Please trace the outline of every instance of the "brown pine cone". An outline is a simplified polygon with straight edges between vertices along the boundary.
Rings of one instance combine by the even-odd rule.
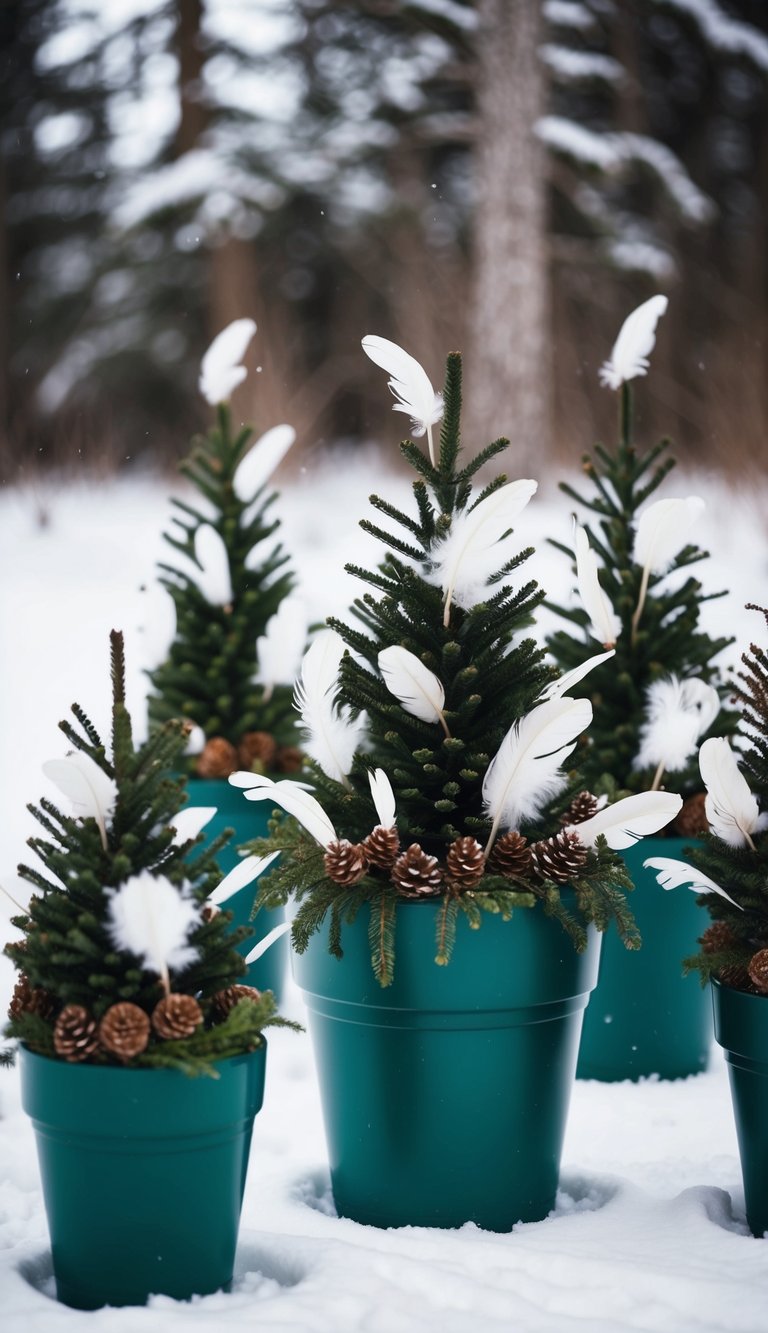
[[[148,1045],[150,1034],[150,1019],[144,1010],[130,1002],[119,1002],[108,1009],[100,1021],[98,1033],[102,1047],[125,1063],[144,1051]]]
[[[731,929],[724,921],[713,921],[705,930],[700,938],[703,952],[709,954],[717,953],[729,948],[735,943],[735,938]]]
[[[237,756],[241,768],[261,774],[265,774],[274,768],[277,749],[276,741],[271,734],[263,731],[252,731],[244,734],[240,739],[237,750]]]
[[[542,878],[557,883],[566,883],[574,877],[587,861],[588,850],[580,840],[577,833],[563,830],[552,838],[535,843],[530,847],[533,869]]]
[[[768,949],[764,948],[755,953],[750,960],[747,968],[749,977],[756,990],[764,994],[768,994]]]
[[[498,838],[493,847],[489,858],[488,867],[493,873],[515,879],[524,879],[530,875],[532,870],[531,850],[527,843],[526,837],[517,831],[509,831]]]
[[[301,772],[304,762],[304,753],[296,746],[279,746],[275,758],[275,771],[288,774]]]
[[[718,978],[721,983],[734,989],[749,992],[752,988],[752,983],[750,975],[746,967],[740,963],[735,963],[721,968],[718,974]]]
[[[55,1053],[68,1062],[84,1062],[98,1049],[99,1041],[96,1022],[84,1007],[68,1003],[61,1011],[56,1021],[53,1040]]]
[[[189,995],[172,993],[162,998],[154,1008],[151,1018],[151,1024],[157,1036],[164,1040],[176,1040],[190,1038],[203,1021],[203,1013],[196,999]]]
[[[597,813],[599,806],[598,798],[588,791],[583,791],[575,796],[570,805],[560,818],[561,824],[565,826],[581,823],[592,817]]]
[[[458,837],[450,846],[446,858],[446,877],[454,887],[466,890],[478,884],[485,871],[483,848],[473,836]]]
[[[26,974],[20,973],[15,985],[8,1011],[9,1018],[14,1019],[19,1017],[23,1014],[35,1014],[45,1020],[50,1017],[55,1006],[55,1002],[52,996],[42,987],[32,987]]]
[[[366,838],[361,845],[365,858],[369,865],[376,866],[385,870],[390,870],[398,856],[400,848],[399,836],[395,827],[386,828],[378,824]]]
[[[705,810],[706,792],[701,792],[685,800],[681,809],[672,824],[673,831],[681,837],[696,837],[708,831],[709,825]]]
[[[220,1020],[224,1020],[235,1006],[243,999],[259,1000],[262,993],[255,988],[244,984],[234,984],[216,993],[211,1000],[215,1016]]]
[[[359,881],[366,872],[367,864],[365,853],[361,844],[353,844],[345,839],[332,841],[328,844],[324,857],[325,874],[335,882],[343,886],[351,886]]]
[[[234,746],[223,737],[217,736],[207,740],[203,750],[196,761],[195,772],[200,778],[225,778],[238,770],[238,754]]]
[[[416,897],[432,896],[440,893],[442,884],[442,873],[436,857],[426,854],[418,843],[413,843],[396,860],[392,869],[392,880],[399,892],[406,897]]]
[[[214,919],[221,909],[216,904],[206,903],[201,912],[201,918],[203,922],[207,923]]]

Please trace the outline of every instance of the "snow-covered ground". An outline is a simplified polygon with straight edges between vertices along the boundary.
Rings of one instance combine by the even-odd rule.
[[[671,1333],[764,1333],[768,1304],[768,1246],[748,1236],[725,1068],[717,1051],[708,1074],[672,1084],[576,1085],[564,1154],[561,1195],[554,1216],[500,1237],[468,1226],[456,1232],[405,1229],[386,1233],[335,1218],[330,1200],[323,1136],[308,1037],[279,1033],[271,1039],[266,1102],[257,1122],[244,1208],[235,1290],[185,1305],[158,1298],[148,1308],[80,1314],[52,1300],[50,1256],[31,1130],[19,1108],[16,1072],[0,1072],[0,1305],[3,1333],[52,1333],[56,1330],[165,1333],[184,1324],[204,1333],[220,1328],[301,1333],[418,1333],[438,1326],[446,1333],[660,1330]],[[12,490],[0,496],[0,685],[3,744],[0,748],[0,882],[19,897],[27,891],[13,873],[33,824],[24,807],[45,789],[39,765],[64,750],[55,724],[76,698],[102,723],[108,708],[107,633],[112,626],[126,629],[130,669],[130,700],[137,720],[142,717],[141,634],[144,605],[168,508],[162,483],[140,480],[49,486],[37,494]],[[313,468],[288,485],[282,502],[286,538],[304,572],[304,592],[315,616],[343,611],[358,588],[340,573],[344,560],[375,561],[377,546],[355,528],[369,490],[382,488],[381,464],[366,455]],[[742,611],[744,601],[767,601],[768,538],[762,518],[766,496],[733,496],[700,479],[676,479],[663,494],[704,493],[710,507],[696,537],[717,552],[705,573],[707,587],[739,587],[739,596],[709,606],[710,626],[724,625],[744,643],[759,630],[757,618]],[[553,492],[534,502],[518,529],[522,542],[569,533],[568,508]],[[543,550],[535,570],[550,589],[564,574],[559,556]],[[0,959],[0,1005],[11,988],[11,965]],[[0,901],[0,934],[8,933],[9,904]],[[47,527],[35,522],[41,499],[50,514]],[[301,1017],[301,999],[292,991],[287,1006]],[[407,483],[393,483],[407,502]]]

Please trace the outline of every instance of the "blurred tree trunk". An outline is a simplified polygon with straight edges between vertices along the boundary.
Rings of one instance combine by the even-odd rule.
[[[202,37],[203,0],[177,0],[176,7],[177,18],[174,45],[178,63],[179,119],[174,147],[176,158],[197,147],[208,122],[208,110],[202,98],[204,63],[205,59]]]
[[[549,449],[551,386],[545,155],[533,129],[544,108],[544,70],[539,58],[541,6],[528,0],[478,0],[477,78],[478,134],[475,164],[476,194],[473,239],[473,284],[469,323],[467,420],[475,445],[502,434],[511,434],[515,450],[515,472]]]

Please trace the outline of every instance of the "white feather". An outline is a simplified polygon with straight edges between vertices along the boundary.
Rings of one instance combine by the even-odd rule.
[[[197,958],[198,950],[186,942],[191,931],[200,921],[200,911],[186,889],[176,888],[166,877],[156,876],[145,870],[128,879],[121,887],[110,892],[106,926],[111,941],[115,949],[137,955],[147,970],[158,974],[169,991],[169,969],[182,970]]]
[[[543,701],[561,697],[569,691],[599,665],[615,656],[615,648],[593,656],[548,685],[539,698]]]
[[[140,629],[143,666],[150,671],[166,661],[176,634],[177,622],[175,602],[168,591],[161,584],[155,584],[142,592],[142,621]]]
[[[498,544],[509,532],[510,528],[537,490],[537,481],[522,479],[503,485],[470,510],[459,510],[452,515],[450,527],[446,535],[434,543],[430,551],[431,570],[426,574],[428,580],[439,585],[445,594],[444,624],[448,626],[452,599],[460,606],[471,608],[479,599],[490,577],[497,572],[505,557],[498,549]]]
[[[380,827],[388,829],[396,825],[396,800],[390,781],[383,769],[379,768],[369,771],[368,775],[372,798],[377,814]]]
[[[442,417],[444,409],[442,395],[435,391],[428,376],[419,362],[395,343],[375,335],[368,335],[362,339],[362,346],[367,356],[390,376],[388,387],[397,401],[393,406],[393,410],[405,413],[411,417],[412,430],[415,437],[428,435],[430,457],[434,466],[435,461],[433,449],[431,429]]]
[[[203,357],[199,381],[199,391],[212,407],[229,400],[234,389],[246,378],[247,370],[240,364],[250,342],[256,331],[256,323],[251,319],[245,318],[234,321],[216,336]]]
[[[42,765],[43,772],[71,802],[75,816],[82,819],[93,818],[98,826],[103,848],[107,849],[107,828],[112,816],[117,798],[117,787],[115,781],[88,755],[79,751],[74,751],[65,758],[47,761]]]
[[[240,861],[224,878],[208,897],[208,902],[219,907],[246,886],[254,881],[281,853],[277,851],[263,857],[249,856]]]
[[[620,850],[631,846],[642,838],[663,828],[677,815],[683,804],[682,796],[664,791],[647,791],[620,800],[600,810],[588,820],[568,827],[568,832],[575,832],[586,847],[594,846],[598,836],[603,834],[609,847],[615,850]]]
[[[635,769],[660,766],[666,771],[675,772],[683,769],[695,750],[699,739],[711,726],[720,709],[720,701],[717,691],[711,686],[696,678],[682,680],[674,674],[651,683],[646,696],[645,719],[640,732],[640,749],[633,763]]]
[[[288,780],[274,781],[262,775],[241,772],[230,775],[229,781],[232,785],[243,788],[246,799],[256,801],[269,800],[299,822],[321,846],[325,847],[337,837],[334,827],[317,800],[307,791],[305,785]]]
[[[290,929],[290,925],[287,921],[275,927],[263,938],[257,943],[245,957],[245,963],[248,965],[253,963],[261,957]]]
[[[198,725],[193,725],[190,730],[184,752],[185,755],[196,755],[202,753],[206,743],[206,738],[203,729]]]
[[[248,504],[266,483],[280,464],[295,441],[297,432],[289,425],[283,424],[271,428],[255,442],[239,463],[233,476],[233,489],[237,498],[244,504]]]
[[[726,738],[709,738],[701,747],[699,753],[699,765],[702,779],[707,789],[705,811],[712,832],[728,845],[737,848],[747,845],[754,849],[751,835],[764,829],[768,821],[768,813],[760,815],[758,803],[738,765],[738,760]]]
[[[599,372],[601,384],[616,390],[624,383],[638,376],[645,376],[649,363],[648,359],[654,347],[658,320],[667,311],[668,301],[666,296],[656,295],[637,307],[624,321],[611,353],[610,359],[604,363]]]
[[[195,571],[194,580],[206,601],[211,605],[226,606],[232,602],[233,595],[228,555],[223,539],[211,524],[201,524],[197,529],[194,540],[194,551],[196,563],[199,568]]]
[[[170,822],[170,826],[173,830],[173,844],[181,845],[190,840],[195,839],[208,822],[213,818],[217,811],[217,807],[206,807],[188,806],[179,811]]]
[[[575,525],[575,549],[578,591],[583,606],[590,620],[590,631],[593,637],[608,649],[616,643],[621,631],[621,622],[614,610],[609,598],[601,586],[599,580],[599,568],[596,553],[590,548],[587,532],[581,525]]]
[[[639,517],[635,538],[633,556],[634,562],[653,574],[664,574],[687,542],[690,531],[705,509],[705,501],[696,495],[683,498],[670,498],[657,501],[649,506]]]
[[[442,683],[413,653],[398,644],[378,652],[378,663],[385,685],[391,694],[398,699],[405,711],[423,721],[429,723],[439,722],[448,736],[448,729],[443,713],[445,693]]]
[[[518,828],[521,822],[536,817],[565,784],[566,778],[559,766],[574,750],[577,737],[587,729],[592,719],[592,706],[586,699],[559,698],[540,703],[510,728],[485,774],[482,792],[486,812],[493,822],[488,844],[489,849],[499,827]]]
[[[680,860],[668,858],[649,858],[643,862],[644,868],[653,870],[661,887],[668,890],[684,886],[697,893],[713,893],[725,899],[741,910],[741,906],[718,884],[700,871]]]
[[[298,671],[307,638],[308,616],[306,605],[300,597],[289,596],[283,599],[277,612],[268,621],[264,635],[258,638],[256,644],[257,671],[256,680],[264,686],[266,699],[270,697],[276,684],[287,684],[293,682]]]
[[[294,703],[301,715],[305,739],[304,749],[334,781],[344,783],[350,771],[366,719],[363,714],[353,720],[350,710],[337,704],[340,665],[345,649],[342,639],[335,631],[328,629],[318,634],[305,655],[294,693]]]

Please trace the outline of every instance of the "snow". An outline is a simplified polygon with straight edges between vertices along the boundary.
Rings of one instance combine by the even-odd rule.
[[[564,46],[548,43],[539,48],[543,60],[557,77],[570,81],[587,81],[598,80],[615,83],[620,82],[624,76],[622,65],[612,58],[598,53],[574,50]]]
[[[257,1120],[243,1216],[234,1290],[184,1304],[156,1297],[147,1309],[105,1310],[84,1316],[53,1301],[50,1253],[31,1128],[20,1109],[17,1073],[0,1070],[0,1288],[4,1333],[169,1333],[184,1326],[205,1333],[225,1329],[240,1333],[426,1333],[439,1326],[444,1333],[574,1333],[763,1333],[768,1292],[768,1249],[746,1233],[737,1150],[724,1063],[717,1051],[709,1073],[672,1084],[576,1084],[563,1157],[561,1190],[553,1216],[505,1235],[482,1233],[473,1224],[452,1232],[411,1229],[381,1232],[334,1216],[309,1037],[277,1032],[270,1040],[266,1103]],[[6,814],[0,834],[0,882],[22,899],[27,890],[12,872],[33,825],[24,805],[45,790],[40,763],[65,751],[54,725],[77,697],[103,727],[108,710],[107,633],[112,626],[125,628],[129,658],[129,704],[142,723],[141,624],[163,523],[168,514],[165,486],[148,476],[88,484],[55,482],[0,493],[0,622],[4,724],[0,766],[0,802]],[[343,612],[360,587],[340,570],[344,560],[374,561],[379,545],[356,528],[372,488],[407,504],[407,478],[388,476],[387,454],[336,455],[288,480],[281,503],[287,542],[301,558],[304,596],[314,613]],[[730,494],[705,477],[691,474],[665,483],[664,494],[703,493],[710,504],[698,537],[718,549],[704,576],[707,587],[739,586],[739,597],[706,607],[709,625],[725,624],[747,642],[757,625],[742,602],[762,599],[768,568],[764,494]],[[549,488],[529,506],[516,529],[521,546],[547,533],[569,540],[569,503]],[[541,548],[535,570],[550,587],[563,562],[556,552]],[[0,1000],[10,991],[12,968],[0,958]],[[286,1011],[301,1018],[301,998],[291,990]],[[48,512],[47,527],[35,522],[41,507]],[[3,902],[0,915],[4,923],[14,910]]]
[[[734,19],[713,0],[656,0],[656,3],[675,9],[689,16],[698,26],[703,35],[715,49],[746,57],[760,69],[768,72],[768,38],[758,28]]]

